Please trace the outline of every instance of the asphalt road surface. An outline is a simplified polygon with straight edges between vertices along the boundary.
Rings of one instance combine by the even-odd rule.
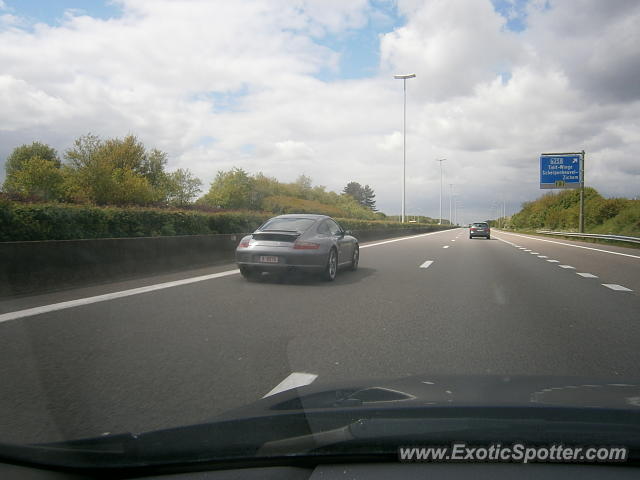
[[[233,265],[29,297],[6,299],[0,304],[0,442],[41,442],[129,431],[136,432],[206,421],[225,411],[258,400],[294,372],[313,374],[316,383],[360,379],[393,378],[421,374],[531,374],[578,375],[625,381],[640,380],[640,250],[512,234],[494,231],[491,240],[469,239],[465,228],[397,240],[363,244],[358,272],[342,271],[332,284],[299,275],[282,281],[246,282]]]

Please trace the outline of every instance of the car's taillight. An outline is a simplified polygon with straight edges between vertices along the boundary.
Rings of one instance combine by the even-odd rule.
[[[250,245],[250,241],[249,239],[245,240],[244,239],[239,243],[238,248],[248,248]]]
[[[477,228],[473,227],[472,226],[471,231],[476,231],[476,229]]]
[[[320,245],[316,243],[310,242],[295,242],[293,245],[293,249],[300,249],[305,250],[310,249],[308,250],[315,249],[319,249]]]

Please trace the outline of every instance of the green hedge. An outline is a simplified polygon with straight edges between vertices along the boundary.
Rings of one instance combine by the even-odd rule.
[[[208,212],[135,207],[129,208],[87,206],[83,205],[23,203],[0,199],[0,241],[68,240],[73,239],[137,237],[210,234],[239,233],[252,231],[274,214],[267,212],[240,211],[236,212]],[[347,219],[337,219],[345,229],[355,230],[399,228],[417,228],[420,224],[400,224],[393,222]]]
[[[579,215],[579,190],[565,190],[558,193],[552,192],[546,194],[533,201],[524,203],[521,211],[513,215],[508,223],[510,227],[521,230],[536,230],[540,229],[560,231],[577,231]],[[588,187],[585,190],[585,230],[589,233],[604,233],[636,236],[640,235],[640,200],[636,199],[616,198],[604,198],[595,189]]]

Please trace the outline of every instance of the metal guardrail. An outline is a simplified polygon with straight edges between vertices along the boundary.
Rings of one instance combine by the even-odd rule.
[[[592,238],[610,240],[627,242],[640,244],[640,238],[636,237],[616,235],[606,234],[591,234],[571,232],[557,232],[540,230],[536,232],[547,235],[553,235],[574,237],[583,238]]]

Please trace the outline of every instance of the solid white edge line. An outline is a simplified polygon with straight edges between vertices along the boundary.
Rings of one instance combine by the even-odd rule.
[[[632,291],[632,290],[626,287],[616,284],[601,284],[604,286],[612,290],[621,291]]]
[[[450,229],[446,230],[443,230],[421,234],[393,239],[364,245],[360,245],[359,249],[382,245],[412,239],[419,238],[431,235],[438,234],[446,232],[450,232],[455,229]]]
[[[1,314],[0,315],[0,322],[8,321],[49,312],[61,310],[125,297],[164,289],[208,280],[233,275],[239,273],[238,269],[218,273],[195,277],[169,282],[142,287],[95,296],[68,301],[47,305]]]
[[[4,322],[51,312],[125,297],[164,289],[223,277],[240,273],[239,269],[235,269],[216,273],[174,281],[126,290],[68,301],[0,314],[0,323]],[[405,240],[451,231],[451,229],[404,237],[395,239],[366,245],[361,245],[360,248],[365,248]]]
[[[419,268],[427,268],[433,264],[435,262],[430,260],[429,260],[427,261],[426,261],[422,264],[421,264]]]
[[[596,251],[606,253],[640,259],[640,256],[624,253],[612,251],[605,250],[596,248],[577,245],[547,239],[534,237],[525,235],[506,232],[502,231],[499,233],[510,235],[546,242],[558,244],[571,247],[584,249]]]
[[[319,376],[315,374],[306,373],[302,372],[293,372],[282,381],[275,387],[261,398],[265,398],[274,395],[281,392],[292,389],[311,384]]]
[[[518,248],[521,248],[519,247],[513,243],[503,239],[499,237],[495,237],[494,235],[494,238],[502,242]]]

